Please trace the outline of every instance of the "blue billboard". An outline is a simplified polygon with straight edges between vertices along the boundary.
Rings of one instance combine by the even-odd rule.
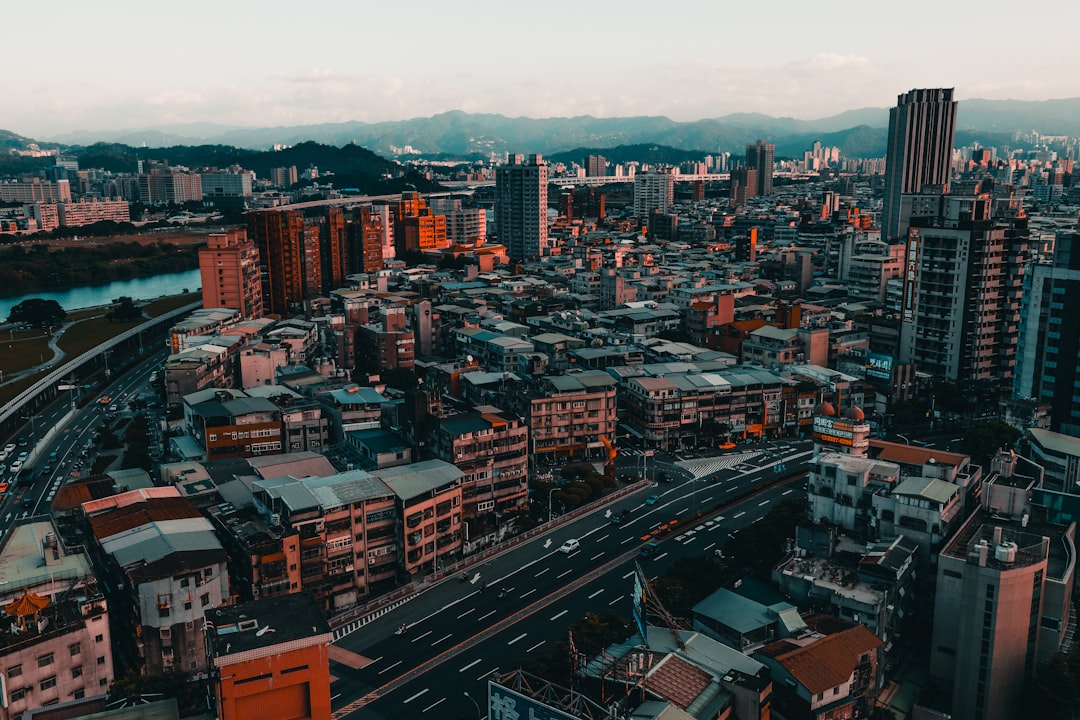
[[[487,716],[488,720],[576,720],[575,717],[534,699],[489,680],[488,685]]]

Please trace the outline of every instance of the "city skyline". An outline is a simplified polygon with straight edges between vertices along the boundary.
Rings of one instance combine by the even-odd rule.
[[[51,11],[45,32],[28,32],[41,24],[40,12],[22,6],[8,9],[9,36],[4,43],[11,56],[34,60],[34,81],[8,83],[0,128],[38,138],[80,130],[131,129],[173,124],[206,123],[251,127],[357,121],[375,122],[429,116],[451,110],[533,117],[664,115],[680,122],[746,112],[814,119],[852,109],[890,106],[897,93],[913,87],[956,87],[957,98],[1040,100],[1080,96],[1080,81],[1064,72],[1080,55],[1068,44],[1033,43],[1022,53],[978,53],[976,38],[993,38],[1013,7],[1002,2],[983,3],[977,16],[964,7],[918,2],[895,8],[872,8],[844,0],[812,5],[777,1],[766,7],[689,6],[659,15],[643,3],[595,2],[575,7],[572,25],[559,13],[520,15],[485,0],[452,7],[420,0],[406,17],[389,6],[320,5],[320,13],[301,14],[279,1],[252,7],[192,2],[166,17],[127,0],[88,6],[63,0]],[[1065,28],[1080,18],[1080,9],[1060,2],[1052,17]]]

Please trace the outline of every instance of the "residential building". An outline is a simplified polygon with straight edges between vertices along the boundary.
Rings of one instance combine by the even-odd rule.
[[[1019,398],[1032,398],[1050,404],[1050,430],[1080,437],[1080,392],[1076,389],[1080,380],[1080,335],[1073,327],[1080,314],[1080,233],[1060,233],[1055,239],[1052,263],[1034,263],[1030,265],[1024,283],[1019,320],[1019,335],[1016,371],[1013,382],[1013,394]]]
[[[16,522],[8,531],[0,547],[0,605],[4,613],[4,622],[0,632],[0,720],[14,720],[30,710],[104,694],[115,679],[112,656],[109,609],[98,587],[97,579],[85,553],[66,546],[49,520],[29,519]]]
[[[1030,458],[1044,469],[1044,486],[1061,492],[1080,495],[1080,438],[1073,436],[1037,428],[1029,428],[1027,433]]]
[[[233,457],[248,457],[266,454],[278,454],[287,450],[284,445],[282,411],[277,405],[263,397],[250,397],[242,391],[204,390],[183,397],[186,434],[202,447],[205,460],[215,460]]]
[[[903,215],[901,196],[921,193],[926,185],[947,188],[950,178],[950,167],[954,143],[957,103],[953,98],[953,88],[943,89],[914,89],[898,96],[897,106],[890,110],[886,155],[885,186],[881,224],[881,238],[887,242],[902,242],[907,236],[908,218]]]
[[[353,209],[346,225],[346,274],[365,273],[374,273],[383,267],[383,248],[385,232],[382,223],[383,217],[370,206],[364,206]]]
[[[616,430],[616,380],[602,370],[591,370],[559,376],[542,377],[537,385],[529,388],[519,396],[519,406],[515,410],[526,417],[533,442],[533,453],[551,458],[580,458],[600,456],[604,446],[601,437],[613,438]]]
[[[0,202],[15,202],[28,205],[36,203],[43,204],[54,204],[71,202],[72,198],[69,180],[61,179],[51,183],[38,178],[33,178],[25,181],[6,181],[0,182]]]
[[[263,304],[259,252],[254,243],[248,239],[246,231],[242,229],[231,229],[223,233],[211,233],[207,238],[207,246],[199,249],[199,262],[202,285],[203,308],[229,308],[238,310],[241,316],[249,319],[263,317]]]
[[[633,185],[634,189],[633,208],[634,217],[644,223],[654,212],[667,213],[674,202],[674,175],[670,172],[646,172],[635,175]]]
[[[958,382],[999,381],[1011,384],[1016,358],[1022,288],[1028,251],[1026,219],[1016,218],[1009,227],[991,220],[989,197],[921,196],[936,206],[931,215],[912,215],[908,232],[900,346],[900,363],[916,363],[920,371]]]
[[[56,205],[57,218],[60,226],[75,227],[106,221],[121,223],[127,223],[131,222],[129,202],[125,200],[110,200],[93,198],[74,202],[63,202]]]
[[[585,158],[584,164],[587,177],[602,177],[607,175],[607,165],[605,157],[601,155],[590,155]]]
[[[207,614],[209,652],[217,716],[221,720],[259,720],[270,717],[280,720],[331,720],[329,648],[333,635],[317,603],[308,594],[295,594],[211,610]]]
[[[464,473],[462,480],[462,516],[469,529],[469,538],[475,540],[498,528],[505,520],[528,507],[528,476],[529,428],[522,419],[491,406],[479,406],[474,411],[440,418],[435,423],[430,450],[435,456],[452,463]]]
[[[507,157],[507,162],[496,169],[496,184],[495,223],[497,240],[506,247],[509,258],[514,262],[548,255],[549,246],[547,213],[548,169],[540,154],[523,155],[512,154]]]
[[[404,191],[394,208],[393,234],[397,255],[401,256],[405,253],[436,249],[447,246],[448,241],[445,215],[435,214],[417,191]]]
[[[211,523],[172,486],[131,491],[82,504],[90,529],[89,548],[115,620],[118,659],[119,668],[155,675],[175,670],[197,677],[208,670],[204,627],[206,611],[230,601],[227,555],[214,533]]]
[[[811,632],[800,637],[779,640],[758,650],[753,657],[766,665],[771,672],[774,683],[775,712],[786,718],[805,718],[809,720],[828,720],[868,716],[873,707],[879,687],[878,676],[879,652],[884,643],[863,625],[830,617],[806,619]]]
[[[215,198],[249,198],[253,195],[254,172],[234,166],[222,171],[213,170],[200,173],[201,184],[204,197]]]
[[[304,296],[303,252],[305,241],[303,213],[296,210],[268,210],[248,214],[248,232],[258,249],[265,311],[269,314],[284,316],[292,314],[298,307]]]

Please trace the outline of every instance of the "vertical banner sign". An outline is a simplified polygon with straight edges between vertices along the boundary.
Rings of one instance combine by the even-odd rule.
[[[904,274],[902,309],[904,322],[914,322],[915,295],[917,288],[917,278],[921,245],[921,231],[918,227],[909,229],[908,236]]]
[[[647,593],[645,584],[642,580],[640,568],[634,574],[634,588],[632,598],[632,615],[642,638],[643,644],[648,645],[645,619],[647,612],[646,607]]]

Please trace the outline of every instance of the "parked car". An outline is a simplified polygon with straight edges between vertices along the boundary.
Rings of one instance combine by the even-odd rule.
[[[569,539],[560,546],[559,551],[565,554],[569,554],[578,551],[580,548],[580,542],[576,539]]]

